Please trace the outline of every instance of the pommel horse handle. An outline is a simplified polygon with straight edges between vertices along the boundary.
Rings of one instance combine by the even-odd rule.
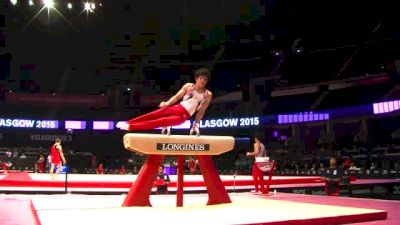
[[[133,183],[129,192],[123,203],[123,206],[151,206],[149,199],[154,179],[158,171],[158,168],[163,160],[165,155],[178,155],[178,170],[181,169],[178,174],[177,206],[182,206],[183,184],[183,174],[182,165],[179,165],[185,155],[195,155],[199,163],[200,170],[203,176],[209,197],[207,205],[227,203],[231,203],[231,200],[223,184],[211,159],[210,155],[218,155],[233,149],[234,145],[234,138],[229,136],[208,136],[178,135],[140,134],[142,133],[129,133],[124,135],[123,142],[126,149],[132,151],[148,154],[147,158],[135,182]]]

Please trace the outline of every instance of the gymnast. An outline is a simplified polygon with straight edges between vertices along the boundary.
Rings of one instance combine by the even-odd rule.
[[[133,131],[136,130],[148,130],[162,127],[161,133],[171,135],[170,127],[177,125],[182,124],[197,112],[195,119],[190,130],[190,134],[200,135],[199,127],[199,123],[209,105],[212,98],[212,93],[205,87],[211,77],[210,71],[206,68],[197,69],[194,74],[195,79],[195,83],[185,83],[178,92],[167,101],[164,101],[159,104],[159,109],[138,117],[132,119],[126,122],[121,122],[117,123],[117,127],[123,130]]]

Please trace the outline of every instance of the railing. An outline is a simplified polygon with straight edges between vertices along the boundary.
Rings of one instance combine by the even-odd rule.
[[[369,170],[362,169],[358,170],[347,170],[345,171],[345,175],[363,179],[367,178],[372,179],[387,179],[400,178],[400,169],[377,169]],[[277,175],[284,176],[321,176],[323,171],[324,170],[277,170],[275,174]]]

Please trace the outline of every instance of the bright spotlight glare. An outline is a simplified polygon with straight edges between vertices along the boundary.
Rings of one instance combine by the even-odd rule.
[[[93,11],[95,8],[95,3],[91,3],[90,7]]]
[[[54,7],[54,0],[42,0],[45,7],[49,9]]]
[[[35,5],[34,4],[33,0],[29,0],[29,5],[31,6]]]
[[[67,9],[72,9],[72,3],[68,3],[67,7],[69,8]]]
[[[10,2],[14,5],[18,4],[17,3],[17,0],[10,0]]]
[[[89,2],[85,2],[84,5],[84,10],[89,11],[91,10],[91,6]]]

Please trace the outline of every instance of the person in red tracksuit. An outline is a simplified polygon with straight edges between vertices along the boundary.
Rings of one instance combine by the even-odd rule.
[[[41,154],[37,162],[37,172],[42,173],[44,173],[45,169],[45,162],[44,155]]]
[[[57,138],[52,146],[50,151],[51,157],[50,175],[52,180],[54,180],[57,174],[60,172],[62,164],[61,163],[61,159],[64,165],[65,163],[66,165],[66,161],[63,154],[62,149],[61,143],[61,139]],[[57,166],[55,173],[54,172],[54,167]]]
[[[172,97],[168,101],[164,101],[159,104],[160,109],[132,119],[126,123],[122,122],[117,123],[117,127],[121,129],[130,131],[137,130],[147,130],[154,129],[159,127],[163,128],[162,133],[170,134],[170,127],[184,123],[187,120],[197,111],[197,114],[190,130],[190,134],[195,134],[199,135],[199,123],[209,105],[212,98],[212,93],[205,87],[209,80],[211,75],[207,68],[200,68],[194,72],[195,79],[195,83],[187,83],[181,87],[181,89]]]
[[[104,170],[103,165],[101,162],[96,170],[96,174],[104,174]]]

